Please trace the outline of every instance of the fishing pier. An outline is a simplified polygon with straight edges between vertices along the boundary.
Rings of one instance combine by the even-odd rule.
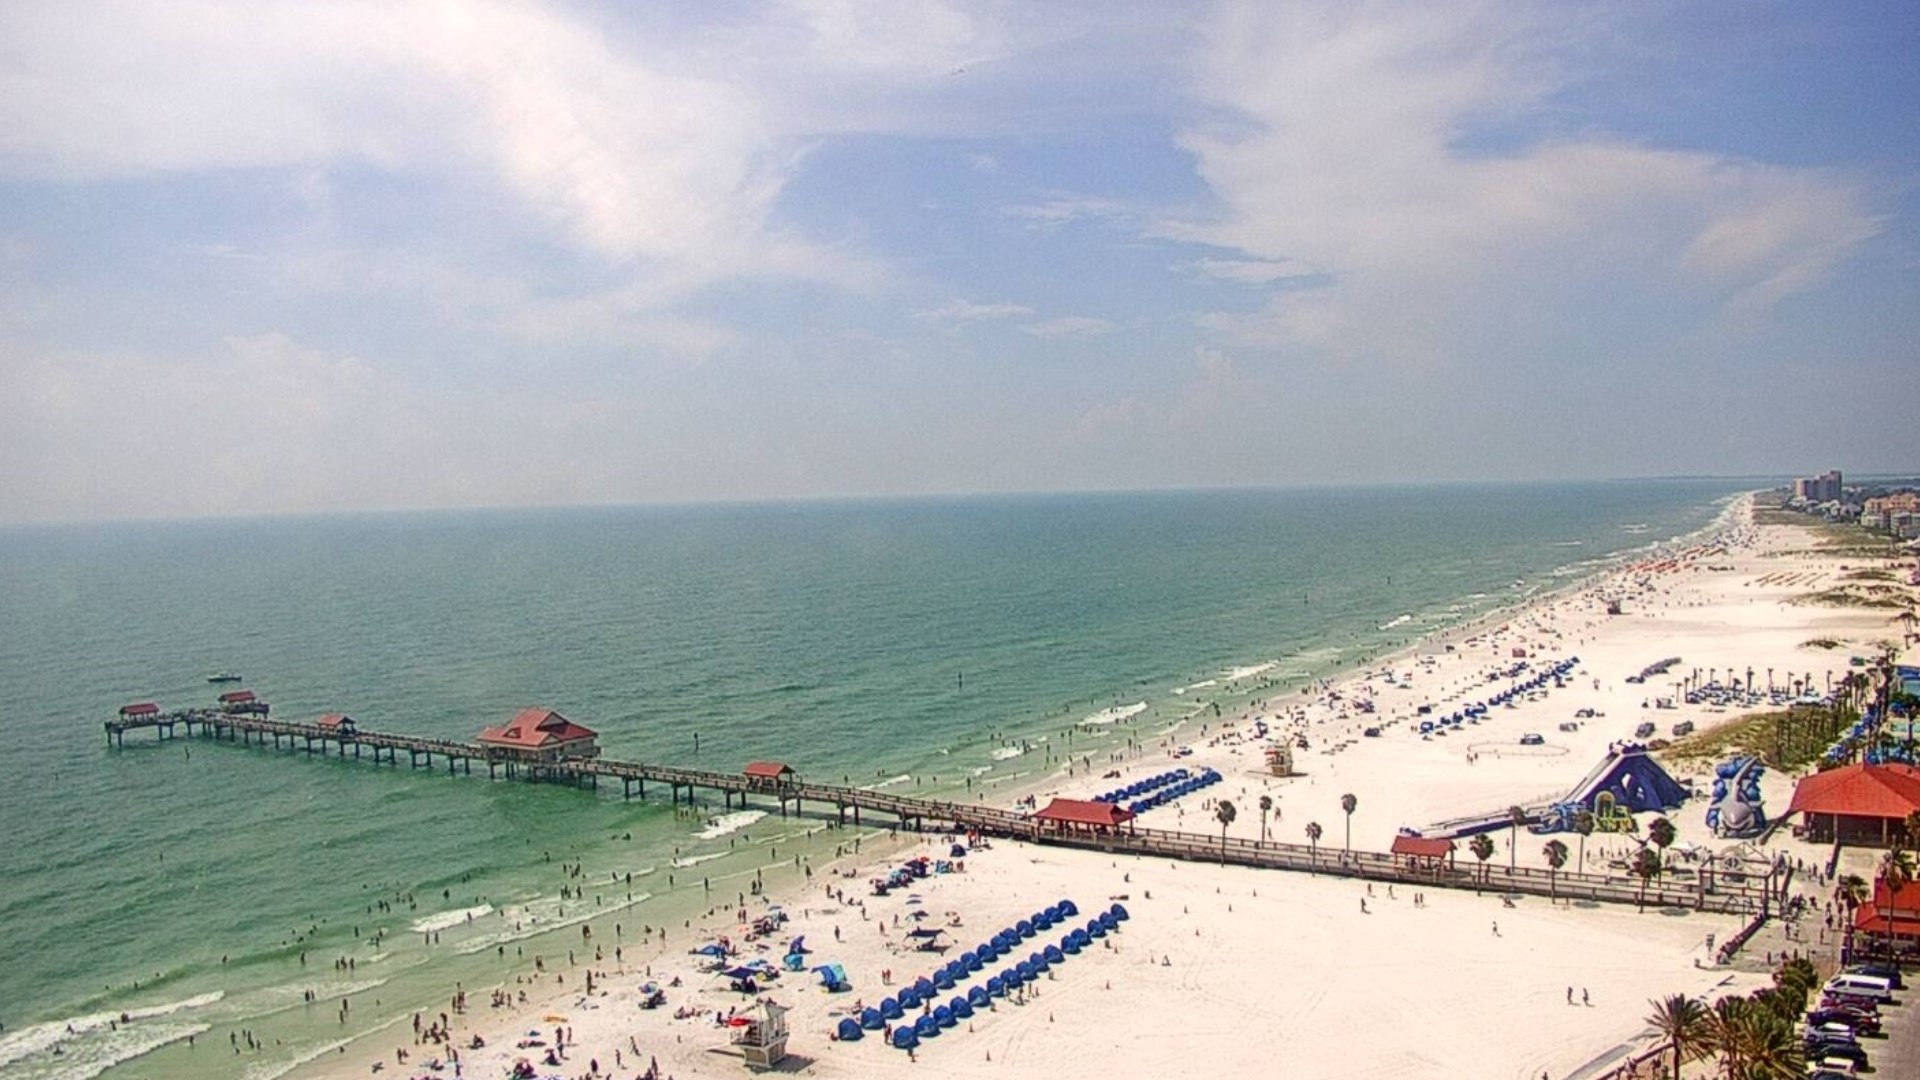
[[[1385,853],[1223,837],[1181,831],[1139,828],[1136,822],[1090,823],[966,802],[802,781],[792,768],[776,762],[754,762],[738,774],[612,759],[600,756],[594,733],[546,709],[526,709],[506,725],[484,729],[474,742],[372,731],[337,713],[310,723],[271,719],[268,706],[244,690],[222,695],[220,707],[165,711],[150,702],[127,706],[104,724],[108,748],[123,749],[127,733],[152,730],[160,742],[186,736],[326,757],[353,758],[396,767],[403,752],[411,769],[446,769],[450,775],[474,775],[478,763],[492,779],[539,781],[598,790],[602,779],[619,780],[623,798],[646,797],[649,782],[666,790],[671,803],[694,805],[697,792],[718,792],[725,808],[746,807],[751,799],[774,803],[782,816],[810,813],[860,827],[863,811],[902,830],[972,832],[992,837],[1096,850],[1108,853],[1207,862],[1434,887],[1532,895],[1554,899],[1687,909],[1763,920],[1781,909],[1792,876],[1789,866],[1711,866],[1649,881],[1624,876],[1457,863],[1449,843],[1446,853],[1402,850]]]

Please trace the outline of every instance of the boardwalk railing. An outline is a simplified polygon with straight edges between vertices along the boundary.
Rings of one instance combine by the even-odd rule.
[[[507,749],[457,741],[275,720],[262,716],[200,709],[108,720],[104,725],[109,746],[121,746],[127,731],[153,727],[162,738],[174,737],[174,727],[217,740],[267,744],[325,754],[331,746],[342,757],[370,751],[374,760],[396,764],[404,751],[413,767],[434,767],[436,754],[449,770],[468,772],[477,760],[492,774],[597,787],[600,777],[621,780],[625,796],[644,795],[647,782],[665,785],[676,802],[684,790],[690,803],[696,790],[719,791],[728,806],[755,796],[776,800],[781,813],[802,813],[806,803],[832,808],[837,821],[860,823],[862,811],[893,816],[900,827],[922,829],[930,826],[1110,853],[1207,862],[1433,887],[1532,895],[1564,900],[1690,909],[1760,918],[1775,910],[1787,884],[1781,874],[1751,875],[1705,869],[1686,882],[1667,875],[1644,882],[1627,877],[1452,861],[1410,860],[1388,854],[1155,829],[1091,832],[1051,829],[1027,815],[998,807],[834,785],[769,781],[736,774],[601,758],[538,758]]]

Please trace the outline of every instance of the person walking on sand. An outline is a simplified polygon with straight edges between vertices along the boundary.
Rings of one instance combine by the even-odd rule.
[[[1492,923],[1492,932],[1493,936],[1500,936],[1497,920]]]

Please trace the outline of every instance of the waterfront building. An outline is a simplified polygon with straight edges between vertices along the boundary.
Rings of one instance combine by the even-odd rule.
[[[506,724],[483,729],[478,736],[479,743],[507,756],[527,761],[555,762],[568,757],[593,757],[599,754],[596,732],[573,722],[551,709],[532,707],[523,710]]]

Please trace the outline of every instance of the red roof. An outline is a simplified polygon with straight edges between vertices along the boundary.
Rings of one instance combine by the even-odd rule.
[[[254,702],[257,696],[251,690],[236,690],[221,694],[218,699],[221,704],[236,704]]]
[[[748,764],[744,769],[744,773],[747,777],[759,779],[778,779],[785,775],[795,772],[790,766],[777,762],[757,761]]]
[[[1787,813],[1800,812],[1900,819],[1920,808],[1920,769],[1900,764],[1854,764],[1817,773],[1799,780]]]
[[[1872,901],[1859,907],[1854,914],[1854,926],[1856,930],[1874,933],[1892,933],[1910,936],[1920,936],[1920,881],[1908,883],[1896,893],[1890,890],[1885,880],[1875,881],[1874,895]]]
[[[1115,804],[1055,797],[1047,806],[1034,815],[1037,820],[1113,827],[1131,820],[1136,816],[1133,812]]]
[[[1455,845],[1451,839],[1441,838],[1430,838],[1396,835],[1391,844],[1391,854],[1420,857],[1439,858],[1448,857],[1455,849]]]
[[[522,710],[506,725],[484,728],[479,735],[480,743],[530,749],[536,749],[570,741],[595,738],[597,733],[573,722],[553,710],[535,707]]]
[[[317,725],[324,728],[331,728],[355,724],[351,717],[341,714],[325,714],[318,719]]]
[[[120,707],[119,714],[124,717],[155,715],[161,711],[159,706],[152,702],[141,702]]]

